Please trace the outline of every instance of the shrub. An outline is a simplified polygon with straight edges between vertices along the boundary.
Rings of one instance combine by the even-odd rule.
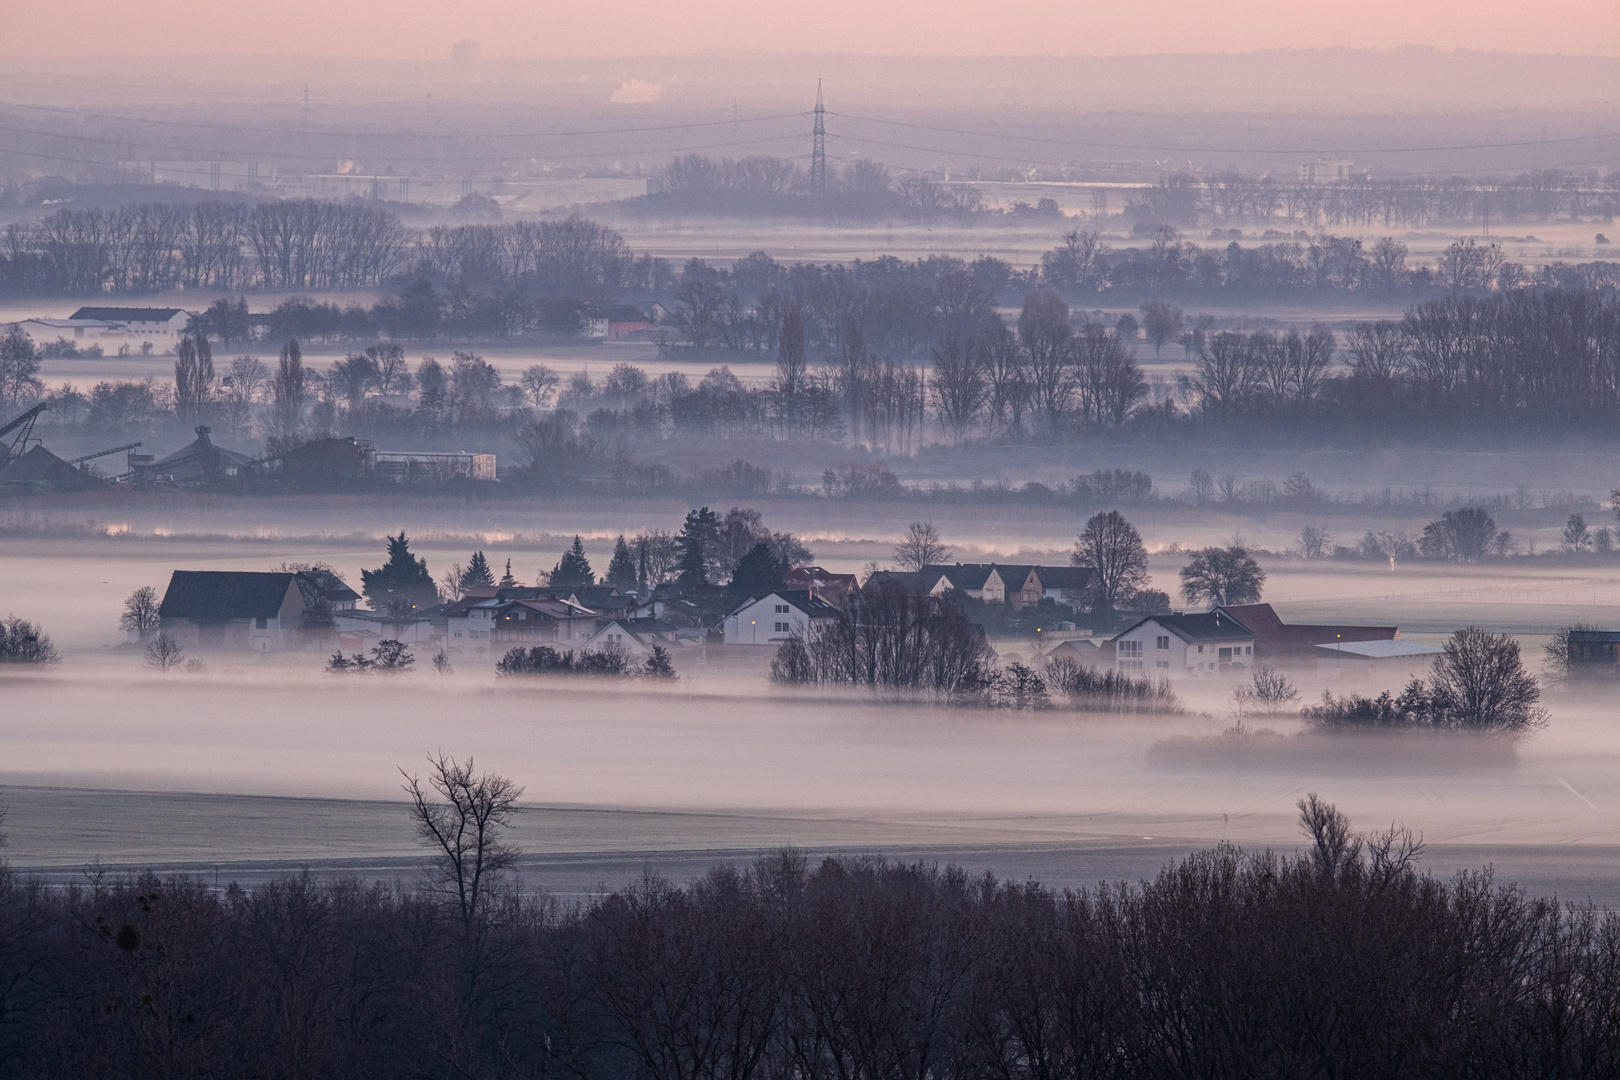
[[[50,638],[37,626],[12,614],[7,619],[0,619],[0,663],[45,665],[59,662],[60,656]]]
[[[386,639],[379,642],[371,651],[371,657],[359,652],[346,658],[340,650],[334,652],[327,665],[327,671],[335,673],[394,672],[408,671],[414,667],[415,657],[404,643],[393,639]]]
[[[1067,657],[1048,663],[1045,670],[1046,683],[1054,691],[1064,697],[1071,708],[1083,711],[1176,713],[1183,711],[1167,680],[1153,680],[1110,670],[1103,673]]]
[[[516,647],[508,651],[496,665],[497,675],[504,676],[554,674],[576,674],[616,676],[629,674],[629,664],[623,651],[618,649],[592,650],[560,650],[545,644],[527,649]]]

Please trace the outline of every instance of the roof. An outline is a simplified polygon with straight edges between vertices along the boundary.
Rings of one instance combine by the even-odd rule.
[[[626,303],[617,303],[613,304],[602,304],[586,305],[584,309],[586,315],[591,318],[607,319],[611,322],[650,322],[649,316],[634,306]]]
[[[1272,654],[1294,653],[1308,655],[1312,646],[1334,642],[1393,640],[1399,637],[1398,628],[1393,626],[1364,626],[1321,624],[1285,624],[1268,603],[1247,605],[1226,605],[1216,609],[1236,619],[1254,632],[1257,646],[1263,653]]]
[[[121,323],[108,320],[88,319],[72,319],[30,318],[21,320],[21,324],[34,324],[46,326],[55,329],[112,328],[121,327]]]
[[[169,308],[99,307],[87,307],[79,309],[70,316],[70,320],[105,320],[123,323],[132,322],[168,322],[178,315],[187,314],[183,309]]]
[[[838,608],[816,597],[808,590],[776,590],[771,592],[754,594],[733,609],[730,614],[734,615],[755,603],[774,597],[788,604],[812,618],[836,618],[840,613]]]
[[[232,466],[239,468],[253,465],[255,459],[212,443],[207,426],[200,426],[196,429],[197,437],[192,443],[149,465],[141,467],[143,472],[173,475],[176,480],[198,479],[219,473]]]
[[[1115,641],[1148,622],[1155,622],[1188,643],[1253,639],[1255,635],[1242,623],[1217,609],[1207,613],[1160,615],[1146,616],[1119,633],[1111,640]]]
[[[1035,570],[1043,587],[1048,590],[1055,589],[1079,591],[1088,588],[1094,573],[1091,567],[1061,566],[1036,566]]]
[[[1384,639],[1380,640],[1350,641],[1319,644],[1314,648],[1336,655],[1373,659],[1437,655],[1444,651],[1441,647],[1413,641]]]
[[[1620,643],[1620,631],[1599,630],[1595,629],[1577,630],[1568,631],[1568,638],[1569,642],[1596,643]],[[4,474],[0,474],[0,482],[4,481]]]
[[[167,618],[188,618],[195,621],[220,622],[237,619],[275,617],[279,614],[295,575],[290,573],[218,571],[177,571],[173,573],[159,611],[160,616]]]
[[[610,629],[617,627],[642,644],[648,645],[668,642],[676,636],[678,628],[666,621],[649,618],[622,618],[606,620],[598,629],[594,637]]]
[[[325,569],[313,569],[299,572],[295,576],[302,597],[306,605],[312,605],[321,601],[332,603],[353,602],[360,599],[360,595],[353,590],[333,571]]]

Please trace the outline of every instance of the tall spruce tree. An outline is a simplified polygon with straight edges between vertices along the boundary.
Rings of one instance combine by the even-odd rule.
[[[776,556],[768,543],[761,542],[756,544],[739,559],[733,571],[729,587],[731,591],[740,595],[754,595],[771,592],[781,587],[786,574],[791,567]]]
[[[494,585],[494,579],[483,551],[474,552],[460,578],[459,585],[463,595],[475,587],[486,587]]]
[[[618,586],[632,586],[637,584],[637,571],[634,558],[622,533],[617,539],[612,557],[606,573],[605,580],[607,584]]]
[[[570,548],[563,556],[552,572],[550,578],[550,584],[555,587],[575,587],[595,584],[594,572],[584,551],[580,536],[576,535]]]
[[[681,539],[683,550],[677,582],[683,585],[705,585],[709,583],[703,542],[700,534],[694,532],[689,535],[683,533]]]
[[[388,561],[376,570],[362,570],[362,590],[373,610],[386,610],[392,601],[401,601],[416,609],[430,607],[438,603],[438,591],[424,559],[411,555],[408,546],[408,540],[403,531],[397,536],[387,536]]]
[[[507,558],[503,575],[497,584],[501,588],[509,588],[517,586],[517,582],[511,571],[511,560]]]

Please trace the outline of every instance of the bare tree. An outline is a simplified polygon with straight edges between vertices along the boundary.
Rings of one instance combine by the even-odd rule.
[[[121,629],[137,635],[138,640],[144,644],[160,627],[159,601],[156,591],[150,586],[144,586],[134,591],[125,601],[119,623]]]
[[[905,537],[894,547],[894,560],[906,571],[917,571],[926,565],[942,563],[949,554],[948,548],[944,545],[936,528],[931,522],[913,522],[909,526]]]
[[[425,788],[421,778],[401,771],[406,780],[403,788],[411,797],[413,816],[420,841],[432,852],[434,875],[453,897],[463,925],[470,928],[479,920],[494,879],[513,865],[521,853],[504,838],[518,810],[517,801],[523,790],[508,778],[492,773],[475,775],[471,756],[463,763],[441,753],[429,759],[430,769]]]
[[[156,638],[148,642],[146,649],[146,661],[149,666],[161,672],[166,672],[182,663],[185,659],[183,649],[175,639],[166,632],[160,632]]]
[[[1330,551],[1334,540],[1333,534],[1325,528],[1307,525],[1300,532],[1299,543],[1301,553],[1305,559],[1323,559]]]
[[[1455,631],[1431,670],[1431,691],[1435,712],[1442,714],[1448,726],[1490,732],[1520,732],[1545,725],[1547,712],[1537,706],[1541,690],[1534,676],[1525,671],[1517,642],[1509,636],[1471,627]]]

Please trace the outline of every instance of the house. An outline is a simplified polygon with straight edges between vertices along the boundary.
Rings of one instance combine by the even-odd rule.
[[[927,564],[912,575],[892,574],[886,576],[920,592],[939,597],[949,590],[989,603],[1002,603],[1016,610],[1036,606],[1045,598],[1074,606],[1083,606],[1091,575],[1088,568],[1044,566],[1025,564]]]
[[[583,312],[587,323],[587,337],[601,340],[614,341],[631,340],[637,332],[649,329],[653,321],[649,316],[629,303],[586,305]]]
[[[135,478],[143,484],[191,487],[226,478],[237,476],[256,467],[257,462],[248,456],[213,444],[210,438],[210,428],[204,424],[194,428],[197,438],[190,444],[161,459],[135,466]]]
[[[1417,675],[1431,667],[1434,657],[1444,652],[1441,647],[1406,640],[1382,639],[1374,640],[1334,642],[1312,646],[1316,656],[1318,673],[1335,676],[1351,675],[1356,676],[1377,675],[1387,678],[1405,678]]]
[[[1207,613],[1156,615],[1143,618],[1112,639],[1115,667],[1120,672],[1172,676],[1190,675],[1201,677],[1240,673],[1249,670],[1254,662],[1255,635],[1240,622],[1218,609]]]
[[[834,574],[818,566],[806,566],[792,569],[783,578],[783,588],[795,591],[810,591],[819,598],[841,609],[847,604],[849,599],[859,588],[858,577],[853,574]]]
[[[295,572],[295,578],[306,608],[337,612],[354,610],[361,597],[333,571],[323,567]]]
[[[268,652],[284,648],[300,625],[305,606],[294,573],[183,570],[174,572],[159,608],[160,628],[187,649]]]
[[[187,329],[192,317],[190,313],[181,309],[169,308],[92,307],[80,307],[65,321],[76,326],[82,325],[89,329],[108,323],[117,324],[121,329],[116,332],[123,336],[152,340],[159,344],[172,345]]]
[[[632,662],[644,662],[654,646],[661,646],[673,655],[682,642],[675,626],[660,620],[641,618],[616,618],[601,622],[596,632],[582,643],[581,650],[599,651],[613,649],[621,652]]]
[[[449,652],[488,655],[516,646],[549,644],[564,648],[577,648],[596,631],[601,613],[555,595],[557,591],[539,587],[481,587],[444,607],[446,645]]]
[[[788,590],[784,589],[750,597],[734,608],[723,620],[724,643],[728,646],[777,646],[790,637],[809,638],[823,626],[840,617],[838,609],[825,601],[817,598],[808,590]]]
[[[1269,603],[1226,605],[1216,609],[1240,622],[1254,632],[1256,661],[1263,664],[1310,664],[1318,659],[1315,646],[1339,642],[1393,641],[1399,639],[1399,629],[1393,626],[1363,626],[1316,624],[1284,624]]]
[[[1568,631],[1568,674],[1573,678],[1614,678],[1620,674],[1620,632],[1594,629]],[[4,480],[4,474],[0,474],[0,481]]]

